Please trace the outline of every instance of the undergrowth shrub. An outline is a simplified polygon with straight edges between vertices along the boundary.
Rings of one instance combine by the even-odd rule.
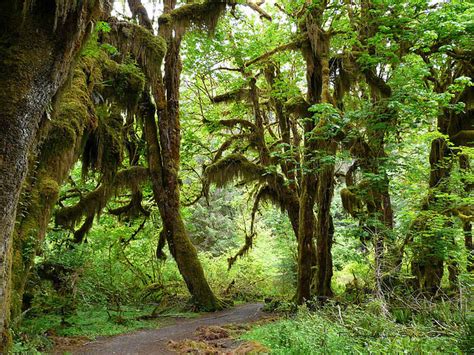
[[[472,319],[465,321],[455,304],[430,305],[432,308],[424,313],[420,311],[413,320],[405,324],[399,324],[394,317],[383,317],[377,310],[378,306],[370,303],[362,307],[352,305],[345,307],[336,303],[330,302],[325,307],[312,312],[305,307],[301,307],[296,314],[279,321],[258,327],[243,336],[244,339],[258,341],[276,354],[393,354],[408,353],[412,354],[437,353],[448,353],[453,354],[472,353]],[[459,323],[455,321],[450,322],[444,311],[445,307],[451,307],[452,319],[458,319]],[[436,314],[441,315],[437,319]]]

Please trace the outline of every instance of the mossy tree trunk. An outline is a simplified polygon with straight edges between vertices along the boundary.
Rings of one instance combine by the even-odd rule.
[[[30,2],[14,1],[1,1],[0,6],[0,87],[0,105],[1,109],[0,124],[2,128],[0,132],[0,210],[0,329],[1,335],[0,352],[6,351],[10,344],[9,330],[10,294],[12,251],[12,236],[20,190],[28,171],[28,154],[35,145],[39,126],[46,109],[69,72],[71,64],[86,36],[93,16],[98,15],[101,5],[100,1],[90,2],[86,1],[68,11],[67,17],[59,18],[54,1],[35,2],[33,8],[29,10]],[[22,6],[26,7],[25,13]]]
[[[463,102],[466,106],[466,111],[462,113],[457,113],[446,110],[438,118],[438,130],[442,133],[447,135],[452,145],[451,147],[444,138],[438,138],[432,141],[429,159],[430,165],[429,195],[424,207],[427,211],[441,202],[442,197],[436,196],[440,193],[449,193],[449,181],[456,155],[459,154],[459,148],[463,146],[473,147],[472,139],[466,139],[462,138],[470,135],[474,124],[474,91],[473,87],[467,87],[459,97],[458,102]],[[444,245],[449,251],[455,247],[454,236],[444,236],[437,234],[435,240],[428,246],[428,253],[412,262],[412,271],[416,280],[415,286],[421,291],[435,294],[441,286],[441,281],[443,277],[445,262],[448,262],[451,286],[456,287],[457,275],[459,271],[456,260],[449,256],[450,252],[447,253],[448,259],[438,249]],[[472,229],[470,220],[463,219],[460,214],[463,225],[465,243],[468,253],[468,268],[472,268]],[[460,170],[466,173],[470,170],[469,162],[460,154],[459,159]],[[472,188],[468,181],[464,181],[464,191],[469,192]],[[443,92],[444,87],[437,86],[437,91]],[[472,76],[471,72],[465,73]]]
[[[332,252],[332,246],[334,234],[334,225],[330,209],[334,191],[334,164],[330,163],[321,166],[318,175],[317,208],[316,239],[317,260],[316,267],[316,272],[313,279],[314,285],[314,292],[316,296],[325,298],[333,296],[331,286],[331,282],[333,273]],[[326,144],[325,151],[326,154],[334,156],[336,152],[336,145],[333,141],[332,144]]]
[[[416,279],[415,285],[420,291],[427,292],[434,295],[440,288],[444,272],[444,262],[443,257],[439,255],[436,246],[440,246],[440,239],[431,243],[431,248],[427,244],[428,252],[424,255],[417,259],[412,261],[412,271]],[[438,138],[431,142],[430,161],[430,172],[429,189],[442,189],[450,175],[450,158],[452,154],[444,138]],[[430,192],[429,200],[435,198]],[[439,235],[436,233],[435,238],[439,239]]]
[[[311,257],[315,234],[317,239],[316,260],[315,291],[318,296],[331,296],[330,283],[332,275],[332,260],[331,256],[332,234],[330,210],[333,192],[333,167],[321,164],[321,154],[334,155],[335,149],[332,139],[323,136],[325,120],[323,116],[317,125],[314,118],[306,118],[303,123],[304,133],[304,140],[302,170],[302,184],[300,199],[298,243],[298,280],[296,301],[300,305],[311,298],[311,284],[313,280]],[[302,49],[303,56],[306,62],[306,73],[308,89],[307,100],[310,105],[330,102],[329,85],[329,37],[322,28],[322,15],[325,9],[325,4],[321,4],[306,13],[301,30],[308,35],[308,40],[303,44]],[[318,202],[318,220],[314,215],[315,202]],[[312,113],[308,111],[308,117],[313,117]]]
[[[90,75],[93,70],[98,70],[100,64],[95,60],[84,60],[80,59],[75,68],[71,80],[58,96],[51,117],[44,126],[44,133],[39,146],[34,168],[30,170],[22,191],[16,225],[13,238],[14,243],[13,250],[13,286],[12,315],[13,319],[21,314],[22,300],[30,270],[34,263],[34,258],[46,234],[53,209],[59,197],[59,188],[64,182],[82,152],[85,137],[96,126],[96,118],[92,95],[96,85],[101,83],[103,78]],[[75,233],[75,237],[79,238],[79,234],[84,235],[92,225],[94,215],[87,217],[86,222],[79,233]]]
[[[162,156],[155,118],[155,109],[153,105],[145,96],[144,101],[141,106],[142,114],[145,126],[145,134],[147,142],[149,168],[151,177],[155,201],[159,207],[160,212],[163,223],[163,229],[162,233],[167,241],[170,251],[176,262],[195,304],[201,309],[211,311],[218,309],[221,305],[210,288],[205,277],[203,269],[199,261],[196,249],[190,240],[184,225],[179,209],[179,189],[178,178],[172,174],[167,174],[168,178],[165,182],[164,168],[162,162]],[[157,254],[161,253],[161,249],[164,245],[162,240],[158,247]]]
[[[155,110],[149,99],[145,96],[142,107],[144,111],[145,132],[148,148],[148,157],[150,173],[152,178],[154,197],[159,208],[163,224],[163,229],[162,233],[166,238],[171,253],[175,260],[196,306],[200,309],[208,311],[213,311],[221,307],[221,304],[212,291],[205,277],[204,271],[198,257],[197,252],[188,235],[180,211],[180,188],[178,175],[180,162],[180,145],[179,90],[181,68],[180,49],[182,35],[181,31],[174,30],[171,23],[165,21],[160,23],[159,34],[166,40],[167,46],[164,69],[164,77],[150,83],[156,105],[158,117],[158,128],[155,119]],[[165,16],[173,10],[176,4],[174,0],[165,0],[164,5],[164,12]],[[147,15],[142,11],[139,17],[145,18],[143,24],[149,31],[154,32],[146,20]],[[130,1],[131,8],[137,8],[137,1]]]
[[[474,249],[473,245],[472,224],[471,220],[462,220],[463,227],[464,239],[464,245],[466,249],[467,255],[467,271],[471,274],[474,270]],[[466,174],[466,177],[470,176],[473,172],[469,160],[469,156],[463,154],[459,156],[459,165],[462,173]],[[463,182],[464,186],[464,190],[467,194],[471,193],[474,186],[469,180],[470,179],[465,178]]]

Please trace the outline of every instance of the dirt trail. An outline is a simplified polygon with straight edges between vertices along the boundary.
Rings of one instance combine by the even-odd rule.
[[[97,340],[86,344],[79,348],[73,350],[72,354],[177,354],[170,350],[167,345],[170,340],[177,341],[185,339],[194,339],[196,328],[203,326],[221,326],[229,324],[239,324],[246,323],[258,320],[263,316],[262,311],[263,304],[259,303],[240,305],[232,309],[207,314],[198,318],[190,319],[178,319],[174,324],[159,329],[143,330],[128,334],[111,337],[101,338]]]

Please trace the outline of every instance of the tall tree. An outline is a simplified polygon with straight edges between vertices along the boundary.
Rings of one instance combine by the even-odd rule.
[[[27,1],[0,1],[0,52],[0,82],[2,89],[0,95],[1,109],[0,124],[2,128],[0,135],[0,202],[2,209],[0,216],[0,330],[2,334],[0,351],[7,349],[10,343],[8,328],[9,324],[12,234],[20,191],[28,169],[28,154],[35,145],[39,126],[43,119],[48,106],[68,75],[72,63],[90,31],[93,19],[100,16],[106,1],[97,1],[67,2],[58,0],[45,2]]]
[[[145,133],[147,141],[149,166],[155,200],[159,208],[163,223],[163,229],[160,235],[160,242],[158,246],[157,255],[161,253],[161,249],[166,241],[193,298],[194,303],[200,308],[209,311],[214,310],[222,306],[211,290],[205,277],[204,272],[198,258],[196,249],[189,238],[180,211],[180,187],[178,175],[180,164],[180,146],[179,91],[181,67],[180,49],[182,38],[187,27],[191,24],[203,25],[207,26],[212,30],[221,14],[225,9],[227,3],[208,2],[201,4],[184,5],[176,9],[176,1],[168,0],[164,2],[164,11],[159,20],[158,37],[165,41],[167,49],[165,59],[163,77],[160,69],[147,67],[148,63],[140,62],[145,73],[154,73],[155,75],[147,77],[156,106],[156,112],[158,116],[158,126],[155,120],[155,109],[148,98],[144,103],[144,111]],[[153,28],[144,8],[140,5],[139,1],[129,1],[130,8],[149,32],[153,34]]]

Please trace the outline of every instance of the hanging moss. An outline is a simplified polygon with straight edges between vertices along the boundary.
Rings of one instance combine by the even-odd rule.
[[[120,191],[127,188],[135,189],[140,185],[147,181],[149,177],[148,169],[143,167],[135,166],[117,173],[112,180],[101,184],[98,188],[84,196],[77,204],[63,208],[56,213],[55,218],[56,224],[68,228],[72,228],[80,222],[83,216],[88,216],[99,215],[109,200]]]
[[[77,144],[77,138],[80,134],[86,125],[91,125],[96,120],[91,99],[91,93],[88,86],[88,78],[81,63],[74,71],[73,78],[69,87],[63,94],[56,109],[53,113],[54,118],[52,120],[48,135],[41,147],[41,151],[44,156],[42,160],[46,160],[48,156],[55,156]]]
[[[259,180],[265,175],[265,170],[261,167],[249,161],[245,156],[238,154],[231,154],[208,166],[205,171],[206,180],[215,184],[219,187],[222,187],[236,180]]]
[[[269,185],[265,185],[260,188],[255,196],[254,207],[252,212],[256,212],[256,208],[257,208],[260,202],[267,202],[272,204],[278,207],[283,211],[288,209],[299,204],[296,196],[287,189],[281,190],[280,191],[275,189]],[[252,225],[253,223],[253,217],[252,218]]]
[[[230,270],[235,262],[237,261],[237,259],[242,257],[246,255],[250,250],[253,246],[253,240],[256,234],[254,233],[249,234],[251,235],[246,235],[245,238],[245,242],[243,246],[241,248],[235,255],[230,257],[227,259],[228,263],[228,270]]]
[[[152,83],[161,78],[161,65],[166,52],[166,41],[160,36],[155,36],[148,30],[138,25],[127,22],[114,20],[110,22],[111,30],[105,37],[106,41],[118,48],[122,54],[126,54],[131,53],[137,61],[141,68],[145,70],[145,74]]]
[[[277,173],[268,171],[264,168],[250,161],[242,155],[238,154],[232,154],[220,159],[206,168],[204,175],[205,185],[214,184],[220,188],[238,180],[248,182],[257,182],[263,184],[256,196],[257,200],[268,201],[282,208],[282,210],[298,204],[297,198],[285,183],[284,177]]]
[[[110,112],[107,107],[102,107],[98,116],[99,118],[97,128],[92,131],[88,136],[84,148],[82,156],[82,171],[83,177],[87,176],[89,171],[100,172],[103,178],[110,181],[115,174],[123,159],[123,145],[122,132],[124,121],[122,116],[119,111]]]
[[[352,217],[356,217],[357,213],[361,210],[361,202],[359,198],[351,190],[347,188],[343,188],[340,192],[342,203],[344,210],[348,212]]]
[[[141,71],[135,64],[131,64],[120,65],[120,69],[114,79],[114,87],[119,99],[119,102],[123,102],[129,107],[136,106],[139,100],[145,84],[145,79],[144,75]]]
[[[101,60],[103,64],[103,74],[107,79],[104,84],[105,96],[115,98],[115,102],[123,108],[130,111],[134,112],[145,86],[145,78],[144,74],[134,62],[130,62],[121,64],[107,58]]]
[[[234,3],[234,1],[215,1],[209,0],[202,3],[191,4],[187,4],[173,10],[169,13],[162,15],[159,19],[160,26],[168,25],[172,25],[178,33],[183,33],[192,25],[202,28],[203,27],[212,33],[215,29],[219,18],[225,11],[227,3]]]
[[[95,4],[98,2],[100,3],[100,8],[103,9],[105,5],[108,5],[107,1],[99,0],[55,0],[54,31],[58,26],[58,24],[64,24],[66,21],[70,13],[78,11],[82,11],[82,9],[92,10]],[[34,11],[34,7],[38,0],[25,0],[23,3],[23,16],[25,16],[30,12]]]

